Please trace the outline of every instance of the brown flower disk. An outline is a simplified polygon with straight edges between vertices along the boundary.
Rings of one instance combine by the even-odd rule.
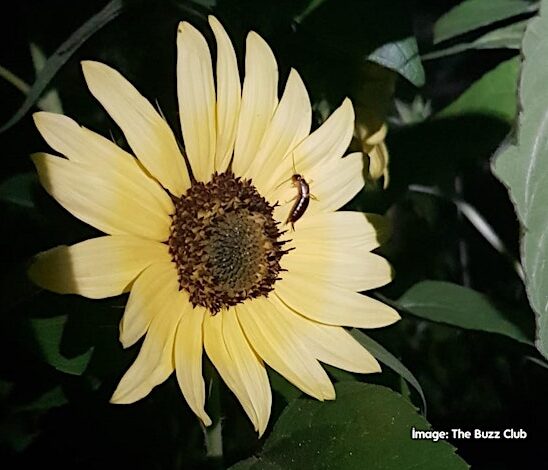
[[[214,315],[222,309],[235,305],[249,299],[269,294],[281,270],[280,259],[288,251],[282,248],[287,241],[278,241],[282,234],[278,228],[279,223],[273,219],[273,207],[258,192],[251,181],[235,177],[231,171],[220,174],[215,173],[208,183],[194,182],[185,194],[175,201],[175,211],[172,217],[171,233],[168,241],[170,254],[177,267],[180,289],[186,290],[194,307],[199,305],[205,307]]]

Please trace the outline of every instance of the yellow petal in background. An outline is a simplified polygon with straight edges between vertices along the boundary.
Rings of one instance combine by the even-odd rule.
[[[393,279],[393,271],[387,260],[362,248],[349,249],[343,245],[334,243],[332,244],[302,243],[301,238],[296,235],[298,250],[290,251],[282,260],[282,266],[292,272],[297,273],[305,277],[311,276],[324,282],[328,282],[346,289],[358,292],[377,288],[387,284]]]
[[[201,34],[187,22],[181,22],[178,29],[177,42],[178,53],[177,60],[177,90],[181,123],[186,153],[191,165],[194,176],[198,181],[208,181],[214,170],[216,146],[216,124],[215,93],[210,52],[207,43]]]
[[[297,71],[291,69],[284,92],[271,121],[267,128],[257,153],[251,165],[244,176],[251,178],[261,194],[267,194],[279,181],[273,175],[279,167],[284,156],[290,159],[289,152],[310,133],[312,111],[309,97],[305,86]]]
[[[301,174],[308,184],[312,196],[308,207],[305,213],[307,218],[314,214],[325,212],[335,211],[347,203],[363,188],[365,181],[363,175],[363,157],[361,153],[353,153],[341,159],[331,160],[325,160],[321,163],[310,168]],[[292,199],[299,191],[289,181],[276,189],[270,199],[274,201],[282,201],[281,205],[276,208],[276,218],[285,221],[294,203]]]
[[[216,40],[217,48],[216,80],[217,84],[216,120],[217,136],[215,158],[215,171],[224,172],[227,168],[232,156],[236,135],[241,99],[241,87],[236,55],[231,41],[223,27],[215,17],[209,15],[208,19]]]
[[[209,314],[204,308],[200,307],[193,308],[189,302],[187,307],[183,313],[176,334],[174,355],[177,379],[182,392],[191,409],[202,421],[207,426],[211,425],[211,420],[204,410],[205,398],[205,385],[202,373],[203,335],[202,325],[205,315]]]
[[[227,385],[237,397],[256,430],[263,429],[265,403],[271,399],[267,396],[261,395],[261,391],[265,389],[264,383],[260,383],[266,378],[268,388],[268,379],[257,370],[260,367],[264,367],[254,355],[242,334],[235,329],[234,324],[230,324],[230,319],[224,319],[226,315],[236,316],[235,309],[229,309],[214,316],[207,313],[204,320],[204,345],[208,356]],[[251,380],[260,380],[254,384],[247,383]],[[229,332],[236,336],[230,337]],[[244,362],[236,363],[237,359]],[[258,400],[264,400],[260,404]]]
[[[347,97],[343,102],[340,107],[335,110],[327,120],[298,146],[294,150],[295,158],[300,167],[308,168],[313,165],[321,163],[326,159],[337,159],[341,157],[347,149],[351,140],[354,129],[354,112],[352,104]]]
[[[364,348],[342,327],[327,325],[312,321],[286,309],[279,305],[278,312],[286,318],[292,329],[301,339],[314,357],[325,363],[351,372],[364,373],[380,372],[381,368],[375,358]],[[274,303],[277,297],[272,297]]]
[[[262,357],[265,362],[304,392],[320,400],[329,400],[335,398],[335,393],[332,383],[324,370],[306,347],[301,338],[294,332],[284,316],[280,314],[274,305],[268,298],[261,297],[237,306],[238,316],[246,336],[257,353]]]
[[[152,320],[162,308],[167,299],[171,298],[178,293],[179,287],[176,268],[174,262],[166,261],[159,263],[155,263],[146,268],[133,283],[124,314],[120,323],[120,341],[125,348],[132,346],[145,334]]]
[[[310,214],[321,212],[335,211],[350,201],[363,187],[365,182],[363,175],[363,155],[360,153],[353,153],[335,161],[326,162],[321,165],[316,165],[307,172],[306,176],[310,181],[310,190],[312,194],[316,196],[316,200],[311,201],[309,208]]]
[[[138,274],[153,263],[170,260],[167,245],[130,236],[106,236],[88,240],[71,246],[60,246],[45,252],[38,254],[34,262],[29,269],[29,277],[39,286],[52,291],[63,294],[77,294],[91,298],[103,298],[118,295],[129,290],[131,284]]]
[[[174,195],[178,197],[186,191],[190,185],[190,179],[183,159],[172,131],[169,126],[147,100],[117,71],[102,63],[90,61],[83,61],[82,67],[86,81],[90,90],[95,97],[99,101],[122,130],[129,144],[141,162],[158,181]]]
[[[160,201],[151,193],[144,191],[139,180],[133,180],[130,175],[111,169],[107,164],[98,168],[40,152],[31,157],[37,169],[42,186],[66,209],[81,220],[108,234],[131,234],[158,241],[164,241],[168,239],[171,223],[170,213],[166,211],[167,203]]]
[[[232,310],[223,314],[223,333],[227,350],[230,355],[233,365],[236,371],[235,376],[240,378],[242,385],[246,392],[245,394],[247,398],[248,396],[257,418],[256,429],[261,437],[264,432],[269,420],[272,401],[271,391],[269,381],[264,364],[251,347],[243,332],[238,320],[236,310]]]
[[[290,272],[284,272],[282,280],[276,283],[275,294],[291,309],[308,318],[323,323],[342,326],[352,326],[362,328],[377,328],[389,325],[395,322],[400,318],[397,312],[392,308],[383,303],[368,297],[343,288],[338,287],[327,282],[322,282],[318,279],[311,276],[304,276]]]
[[[176,331],[181,315],[188,304],[188,298],[178,292],[174,295],[165,298],[162,307],[156,313],[152,320],[146,336],[136,359],[122,378],[111,399],[111,403],[122,404],[132,403],[148,395],[154,387],[164,382],[174,370],[174,344]]]
[[[349,211],[340,211],[332,213],[319,213],[303,218],[296,224],[295,236],[302,240],[300,247],[304,244],[309,245],[324,243],[333,244],[340,244],[350,250],[357,248],[369,251],[377,248],[389,238],[391,229],[388,219],[380,215]]]
[[[269,46],[258,34],[251,32],[247,35],[246,47],[245,74],[239,119],[234,152],[233,169],[236,174],[243,175],[251,164],[258,150],[266,130],[274,113],[278,100],[278,67],[274,56]]]
[[[88,165],[98,170],[107,167],[106,171],[117,174],[122,178],[128,178],[135,182],[141,189],[145,198],[151,196],[159,202],[164,210],[163,212],[171,214],[173,210],[173,204],[169,196],[156,181],[144,173],[134,157],[106,138],[79,125],[73,120],[63,115],[45,112],[38,112],[33,115],[34,121],[39,131],[46,141],[52,148],[72,161]]]

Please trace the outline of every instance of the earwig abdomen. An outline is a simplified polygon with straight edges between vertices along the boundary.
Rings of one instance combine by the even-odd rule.
[[[297,187],[298,193],[297,199],[290,211],[287,219],[285,224],[291,224],[292,228],[294,228],[294,223],[300,219],[303,215],[307,209],[310,201],[310,190],[309,185],[306,181],[300,174],[295,174],[292,176],[292,180],[293,186]]]

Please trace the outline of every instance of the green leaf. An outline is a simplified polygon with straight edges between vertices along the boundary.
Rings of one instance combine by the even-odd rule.
[[[374,356],[377,360],[391,369],[408,382],[418,393],[422,401],[424,413],[426,415],[427,406],[425,397],[421,385],[415,377],[405,366],[405,365],[381,345],[359,330],[354,328],[351,332],[352,336]]]
[[[57,386],[52,389],[46,392],[42,395],[37,398],[33,401],[29,403],[15,407],[15,411],[46,411],[52,408],[62,406],[68,402],[67,398],[65,395],[61,386]]]
[[[542,0],[540,17],[533,19],[526,31],[523,43],[524,61],[521,72],[519,91],[519,97],[521,106],[517,134],[517,144],[503,144],[493,162],[493,172],[507,187],[522,227],[521,258],[525,276],[525,283],[529,301],[536,314],[537,330],[536,347],[548,359],[548,262],[548,185],[546,181],[548,174],[548,97],[545,86],[548,81],[548,69],[545,64],[548,53],[548,0]]]
[[[63,114],[63,109],[61,100],[58,93],[55,89],[51,89],[47,92],[43,94],[45,95],[38,101],[37,105],[41,110],[59,114]],[[47,58],[41,48],[35,44],[31,43],[30,48],[31,55],[36,75],[43,69],[47,62]]]
[[[360,470],[367,469],[401,470],[423,468],[440,468],[448,470],[469,468],[465,462],[454,453],[454,448],[444,441],[414,440],[410,438],[411,429],[430,430],[430,425],[404,397],[382,386],[351,382],[336,384],[337,400],[328,402],[321,402],[307,398],[300,398],[292,402],[278,420],[260,455],[239,463],[232,467],[233,470],[258,469],[282,469],[287,470],[309,468]]]
[[[434,44],[502,20],[533,11],[538,7],[538,3],[526,0],[465,0],[438,19],[434,27]]]
[[[377,63],[396,72],[408,80],[417,87],[423,86],[425,82],[425,73],[421,61],[415,36],[411,36],[404,39],[382,45],[370,54],[367,58],[367,60]]]
[[[30,323],[44,360],[51,365],[60,371],[74,375],[81,375],[86,368],[91,358],[93,347],[78,356],[68,358],[61,352],[61,344],[63,332],[68,316],[64,315],[50,318],[37,318],[31,319]]]
[[[4,132],[18,122],[31,108],[38,100],[51,81],[58,71],[85,41],[100,29],[119,15],[124,7],[124,2],[121,0],[112,0],[99,12],[93,16],[69,37],[55,52],[47,61],[34,82],[22,105],[8,121],[0,129],[0,133]]]
[[[34,208],[35,204],[33,196],[33,192],[37,185],[37,178],[35,173],[22,173],[9,178],[0,183],[0,201],[6,202],[25,208]]]
[[[487,296],[465,287],[447,282],[439,281],[422,281],[410,288],[397,302],[401,308],[415,315],[432,321],[444,323],[463,328],[501,334],[527,344],[532,344],[529,338],[515,324],[508,320],[504,314],[491,303]]]
[[[438,117],[453,117],[468,114],[476,114],[490,116],[501,119],[509,123],[514,121],[517,110],[517,101],[516,92],[520,60],[518,56],[501,63],[474,83],[459,97],[436,115]]]
[[[464,42],[444,49],[431,52],[423,55],[421,60],[430,60],[440,58],[470,50],[479,49],[520,49],[522,38],[529,20],[524,20],[496,29],[481,36],[477,39],[471,42]]]

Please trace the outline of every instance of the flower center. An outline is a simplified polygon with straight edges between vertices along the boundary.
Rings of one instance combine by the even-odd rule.
[[[268,295],[282,270],[279,263],[282,256],[289,251],[282,248],[287,241],[279,241],[282,233],[273,217],[274,207],[263,198],[249,180],[238,179],[230,171],[220,174],[215,173],[208,183],[196,182],[175,203],[175,211],[172,217],[171,233],[168,241],[169,251],[177,268],[180,288],[188,292],[193,306],[205,306],[214,315],[223,308],[227,308],[249,299]]]

